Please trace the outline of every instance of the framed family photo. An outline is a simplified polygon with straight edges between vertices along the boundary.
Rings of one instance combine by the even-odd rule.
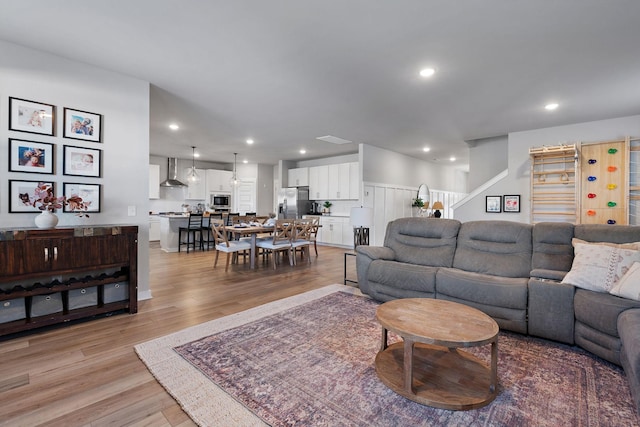
[[[9,130],[47,135],[54,136],[55,111],[55,106],[48,104],[11,97],[9,97]]]
[[[100,184],[69,183],[63,183],[63,194],[67,199],[73,196],[78,196],[88,205],[88,209],[83,212],[100,212],[101,188]],[[68,205],[64,205],[64,212],[74,212],[73,208]]]
[[[520,212],[520,195],[504,195],[503,201],[504,205],[503,210],[504,208],[504,212]]]
[[[9,139],[9,171],[14,172],[22,172],[31,173],[50,174],[54,174],[54,157],[55,145],[50,143],[46,143],[22,140],[14,139]]]
[[[55,193],[55,183],[51,182],[16,180],[9,180],[9,213],[39,213],[42,211],[30,203],[32,203],[32,199],[35,195],[35,190],[40,183],[48,184],[51,185]]]
[[[102,150],[65,145],[63,152],[63,175],[69,175],[91,177],[101,177],[101,156]]]
[[[502,201],[502,197],[500,196],[486,196],[486,212],[489,213],[500,213],[501,211]]]
[[[66,138],[76,139],[94,142],[101,142],[101,133],[102,115],[64,107],[64,127],[63,136]]]

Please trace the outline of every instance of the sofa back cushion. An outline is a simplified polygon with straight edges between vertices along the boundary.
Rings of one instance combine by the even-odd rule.
[[[462,224],[458,235],[457,248],[455,252],[453,267],[467,271],[506,277],[528,277],[531,270],[532,246],[532,225],[523,223],[504,221],[470,221]]]
[[[599,224],[579,224],[575,226],[574,233],[574,237],[590,242],[602,242],[621,243],[640,242],[640,226],[611,225]]]
[[[532,270],[540,269],[543,270],[552,270],[568,272],[571,268],[573,259],[573,252],[572,239],[574,236],[574,225],[566,222],[542,222],[534,225],[532,237],[533,241]]]
[[[406,263],[438,267],[452,267],[458,232],[461,223],[457,220],[449,219],[425,218],[401,218],[390,222],[387,227],[384,246],[391,248],[395,253],[395,260]]]

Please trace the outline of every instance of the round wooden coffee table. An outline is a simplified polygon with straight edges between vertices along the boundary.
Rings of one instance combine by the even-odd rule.
[[[474,308],[450,301],[424,298],[408,298],[386,302],[377,308],[377,318],[382,326],[382,347],[376,357],[375,364],[377,374],[384,384],[402,396],[422,404],[445,409],[466,410],[482,407],[494,400],[497,394],[497,350],[499,326],[491,317]],[[491,344],[491,359],[490,366],[469,353],[457,349]],[[387,345],[388,330],[403,337],[403,342]]]

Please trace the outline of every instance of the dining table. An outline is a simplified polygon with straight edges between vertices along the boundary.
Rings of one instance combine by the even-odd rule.
[[[224,227],[225,231],[229,232],[238,238],[242,236],[250,236],[250,268],[255,269],[256,250],[257,234],[273,232],[275,228],[274,226],[256,225],[250,225],[237,224],[235,225],[228,225]]]
[[[256,249],[257,235],[263,233],[271,233],[277,228],[274,226],[266,226],[266,225],[251,223],[253,224],[242,224],[228,225],[224,227],[224,230],[232,234],[237,238],[244,236],[250,236],[250,268],[255,269]],[[317,225],[317,227],[321,227],[321,225]]]

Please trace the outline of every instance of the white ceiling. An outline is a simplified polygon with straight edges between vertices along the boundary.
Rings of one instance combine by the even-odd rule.
[[[205,160],[231,162],[236,151],[240,160],[272,164],[281,159],[297,160],[357,152],[357,144],[335,145],[315,139],[329,135],[386,148],[421,159],[449,164],[448,157],[457,156],[459,166],[468,162],[468,141],[536,128],[640,114],[640,0],[240,0],[3,0],[0,4],[0,39],[31,47],[142,79],[151,83],[150,154],[190,158],[193,144]],[[429,65],[437,67],[436,75],[428,81],[418,76],[418,70]],[[544,111],[543,106],[553,100],[561,104],[555,112]],[[180,123],[178,133],[167,129],[170,122]],[[421,151],[425,144],[433,148],[429,154]],[[250,137],[256,141],[251,147],[243,141]]]

